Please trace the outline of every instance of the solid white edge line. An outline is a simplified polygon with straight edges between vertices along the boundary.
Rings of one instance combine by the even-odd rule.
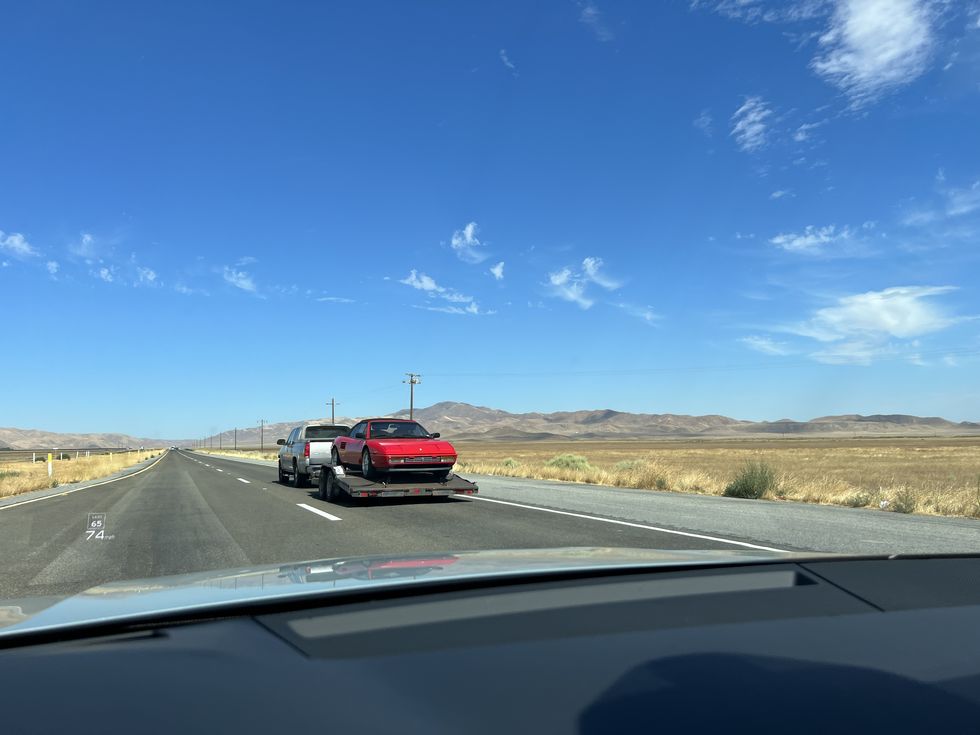
[[[215,468],[216,470],[216,471],[220,472],[224,472],[225,471],[219,468]]]
[[[250,481],[246,479],[238,477],[237,480],[246,484],[250,484]]]
[[[669,529],[643,524],[583,514],[522,504],[513,502],[474,496],[465,496],[465,500],[475,500],[563,515],[595,521],[626,526],[636,528],[729,544],[760,550],[782,553],[791,553],[786,550],[707,535]]]
[[[326,518],[331,521],[341,521],[341,518],[330,514],[326,512],[303,503],[296,503],[297,506],[321,516]]]
[[[128,479],[144,472],[155,466],[168,453],[164,451],[153,463],[142,469],[127,475],[107,480],[97,483],[59,493],[49,495],[4,506],[0,506],[0,511],[36,502],[53,498],[62,497],[79,491],[101,486],[107,484],[121,480]]]

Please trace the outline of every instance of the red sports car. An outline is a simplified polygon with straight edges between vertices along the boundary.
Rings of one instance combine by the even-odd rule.
[[[377,418],[361,421],[352,428],[348,435],[338,437],[334,440],[332,452],[333,464],[348,467],[359,467],[363,475],[369,479],[383,473],[412,471],[431,473],[441,480],[448,477],[457,459],[457,454],[451,443],[439,439],[440,433],[429,434],[417,421],[402,419]]]

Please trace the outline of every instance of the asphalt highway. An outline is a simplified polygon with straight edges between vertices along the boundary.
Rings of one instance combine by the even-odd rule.
[[[298,489],[277,482],[274,465],[173,450],[133,476],[64,494],[26,496],[0,508],[0,599],[74,594],[105,582],[345,556],[377,554],[406,554],[483,549],[600,546],[671,549],[802,550],[886,553],[901,551],[980,551],[980,524],[970,520],[898,516],[892,513],[714,498],[500,478],[478,478],[481,494],[472,498],[430,499],[384,499],[364,503],[319,501],[315,488]],[[89,538],[88,525],[90,513],[106,513],[103,538]]]

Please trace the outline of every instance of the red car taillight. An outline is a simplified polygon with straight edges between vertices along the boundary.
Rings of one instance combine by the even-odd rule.
[[[304,457],[309,457],[310,455],[310,443],[306,441],[304,448]]]

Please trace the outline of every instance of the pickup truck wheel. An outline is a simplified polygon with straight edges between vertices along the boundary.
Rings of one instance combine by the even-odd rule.
[[[292,482],[292,486],[296,488],[300,488],[305,487],[306,483],[304,475],[300,473],[295,463],[294,463],[293,467]]]
[[[374,479],[376,474],[373,464],[371,460],[369,450],[365,449],[362,453],[361,464],[362,475],[367,479]]]
[[[281,462],[277,462],[278,476],[278,482],[285,484],[287,479],[287,475],[282,470]]]

